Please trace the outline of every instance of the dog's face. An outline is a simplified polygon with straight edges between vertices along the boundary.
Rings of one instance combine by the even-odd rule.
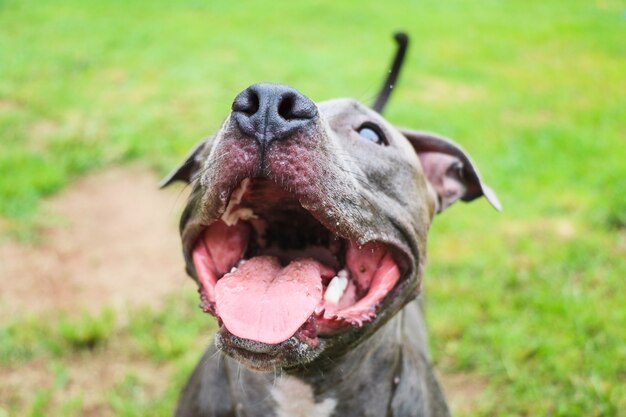
[[[217,317],[220,327],[215,341],[222,351],[255,369],[294,368],[324,356],[338,355],[370,335],[419,293],[426,252],[427,233],[434,215],[459,198],[470,200],[485,194],[497,205],[497,200],[481,182],[469,159],[455,144],[433,135],[398,130],[377,113],[352,100],[340,99],[316,104],[290,87],[272,84],[254,84],[236,97],[232,111],[218,132],[200,144],[165,183],[182,178],[192,184],[192,192],[181,220],[181,234],[188,273],[198,282],[203,309]]]

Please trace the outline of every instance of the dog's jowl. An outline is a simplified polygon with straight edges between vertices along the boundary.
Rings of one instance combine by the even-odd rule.
[[[428,231],[434,217],[457,200],[469,201],[484,195],[498,208],[496,196],[481,181],[469,157],[455,143],[434,134],[396,128],[376,112],[351,99],[339,99],[316,103],[287,85],[263,83],[250,86],[234,98],[231,112],[218,132],[198,145],[185,162],[164,181],[184,180],[192,184],[192,192],[181,219],[180,228],[187,271],[198,284],[202,309],[218,319],[219,331],[182,392],[176,412],[179,417],[196,416],[448,416],[447,406],[429,363],[422,312],[418,300],[425,263]]]

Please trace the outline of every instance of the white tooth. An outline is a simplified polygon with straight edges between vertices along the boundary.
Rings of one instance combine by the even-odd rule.
[[[337,273],[338,278],[339,277],[344,278],[348,278],[348,274],[347,270],[343,269]]]
[[[327,287],[326,291],[324,295],[324,300],[328,302],[328,303],[337,304],[341,298],[348,284],[348,279],[344,276],[339,276],[339,273],[337,277],[336,275],[329,283]]]
[[[253,211],[251,208],[242,208],[232,209],[230,204],[225,213],[221,217],[222,220],[226,225],[231,226],[236,225],[240,218],[241,220],[247,221],[251,219],[256,219],[257,215]]]
[[[230,271],[230,273],[232,273],[236,271],[237,269],[237,267],[232,267]]]
[[[229,226],[236,225],[240,218],[245,221],[258,218],[250,208],[238,207],[249,185],[250,179],[246,178],[241,183],[232,193],[227,205],[226,209],[221,218],[224,223]],[[224,194],[223,198],[225,198]]]
[[[245,263],[247,261],[244,259],[242,259],[238,261],[236,265],[236,267],[239,267]]]

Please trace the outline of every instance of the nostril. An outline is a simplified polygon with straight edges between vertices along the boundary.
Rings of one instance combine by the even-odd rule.
[[[316,116],[317,112],[316,108],[313,102],[304,96],[296,92],[289,92],[281,97],[278,104],[277,113],[282,119],[286,121],[305,120],[314,118]]]
[[[259,107],[259,97],[257,93],[250,89],[248,89],[238,95],[235,99],[232,106],[232,111],[236,112],[240,112],[250,116],[254,115],[258,111]]]
[[[286,120],[290,120],[296,118],[293,112],[294,106],[294,99],[292,95],[285,95],[280,102],[278,108],[278,113],[282,118]]]

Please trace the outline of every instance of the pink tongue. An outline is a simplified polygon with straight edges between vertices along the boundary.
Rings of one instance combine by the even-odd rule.
[[[217,282],[215,288],[217,314],[223,321],[226,328],[233,334],[239,337],[268,344],[277,344],[288,339],[306,322],[322,299],[322,277],[334,272],[312,259],[302,259],[291,262],[288,266],[282,268],[275,257],[259,256],[248,260],[234,272],[227,274]]]

